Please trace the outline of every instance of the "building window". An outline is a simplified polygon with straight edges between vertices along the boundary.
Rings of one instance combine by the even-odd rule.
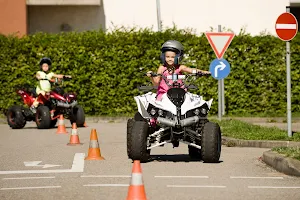
[[[290,11],[296,18],[298,22],[298,33],[299,31],[300,14],[300,4],[296,3],[298,4],[291,4],[290,7]]]

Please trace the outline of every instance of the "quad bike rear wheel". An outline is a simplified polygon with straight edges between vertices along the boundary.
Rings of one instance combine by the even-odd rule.
[[[221,151],[221,133],[220,126],[216,123],[210,122],[208,122],[204,124],[201,141],[201,145],[202,151],[201,149],[202,160],[205,162],[210,163],[214,163],[218,162],[220,157]]]
[[[51,127],[51,123],[52,119],[51,121],[50,111],[48,107],[42,105],[37,108],[36,115],[36,124],[38,129],[48,129]]]
[[[23,129],[26,124],[26,120],[23,114],[22,110],[22,106],[15,105],[15,106],[10,107],[7,112],[7,121],[9,125],[12,129]]]
[[[127,148],[128,155],[129,153],[128,157],[133,160],[140,160],[140,162],[147,162],[150,156],[150,150],[147,150],[147,142],[148,132],[149,126],[148,128],[148,123],[143,121],[134,121],[133,124],[131,132],[131,134],[129,134],[129,138],[127,138],[127,145],[129,145],[128,150]]]
[[[72,115],[70,120],[71,124],[75,123],[76,122],[77,127],[84,127],[85,119],[85,114],[83,109],[82,106],[78,105],[76,105],[73,109],[73,115]]]

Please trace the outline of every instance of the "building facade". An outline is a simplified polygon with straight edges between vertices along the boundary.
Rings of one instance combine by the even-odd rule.
[[[109,31],[121,26],[130,27],[153,28],[154,31],[158,30],[157,15],[157,0],[59,0],[0,0],[0,34],[8,34],[17,33],[20,35],[32,34],[40,31],[44,32],[57,33],[63,31],[79,31],[103,29]],[[291,6],[291,11],[300,21],[300,0],[214,0],[160,0],[160,13],[163,28],[176,26],[179,28],[191,28],[197,33],[208,31],[217,29],[218,25],[231,30],[238,34],[242,28],[248,33],[255,35],[259,34],[263,32],[275,35],[275,21],[280,14],[286,11],[286,6]]]

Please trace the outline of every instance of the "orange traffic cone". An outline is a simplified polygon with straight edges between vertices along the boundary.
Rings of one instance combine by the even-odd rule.
[[[73,123],[72,126],[72,132],[70,137],[70,141],[67,145],[73,146],[78,145],[82,145],[82,143],[80,143],[79,137],[77,131],[77,127],[76,123]]]
[[[63,115],[60,115],[59,119],[58,120],[58,128],[56,133],[59,134],[67,134],[66,128],[64,123],[64,119]]]
[[[135,160],[133,165],[132,172],[131,181],[128,192],[127,199],[128,200],[145,200],[147,199],[143,182],[142,173],[140,162],[139,160]]]
[[[101,152],[99,146],[98,140],[97,133],[95,129],[92,129],[90,137],[90,141],[88,155],[85,159],[86,160],[105,160],[104,157],[101,156]]]

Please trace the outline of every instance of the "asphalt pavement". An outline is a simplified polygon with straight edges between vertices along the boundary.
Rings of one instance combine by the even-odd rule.
[[[14,200],[19,199],[32,200],[41,199],[45,200],[58,199],[96,199],[111,200],[126,199],[133,162],[127,158],[126,149],[126,123],[87,123],[88,127],[78,129],[81,146],[66,146],[70,138],[71,128],[70,124],[66,119],[65,121],[69,134],[56,134],[56,128],[48,130],[37,130],[34,123],[28,123],[24,129],[18,130],[11,130],[7,124],[0,124],[0,156],[1,160],[0,167],[0,199],[6,200],[10,199]],[[267,199],[286,199],[293,200],[300,199],[300,178],[285,175],[274,170],[261,161],[262,153],[270,149],[254,148],[222,147],[220,163],[212,164],[189,160],[187,146],[183,143],[177,148],[173,149],[171,145],[167,145],[153,149],[151,153],[153,157],[151,162],[141,164],[146,195],[148,199],[162,200],[221,199],[258,199],[262,200]],[[93,161],[85,161],[89,147],[91,128],[96,128],[101,152],[105,160]]]

